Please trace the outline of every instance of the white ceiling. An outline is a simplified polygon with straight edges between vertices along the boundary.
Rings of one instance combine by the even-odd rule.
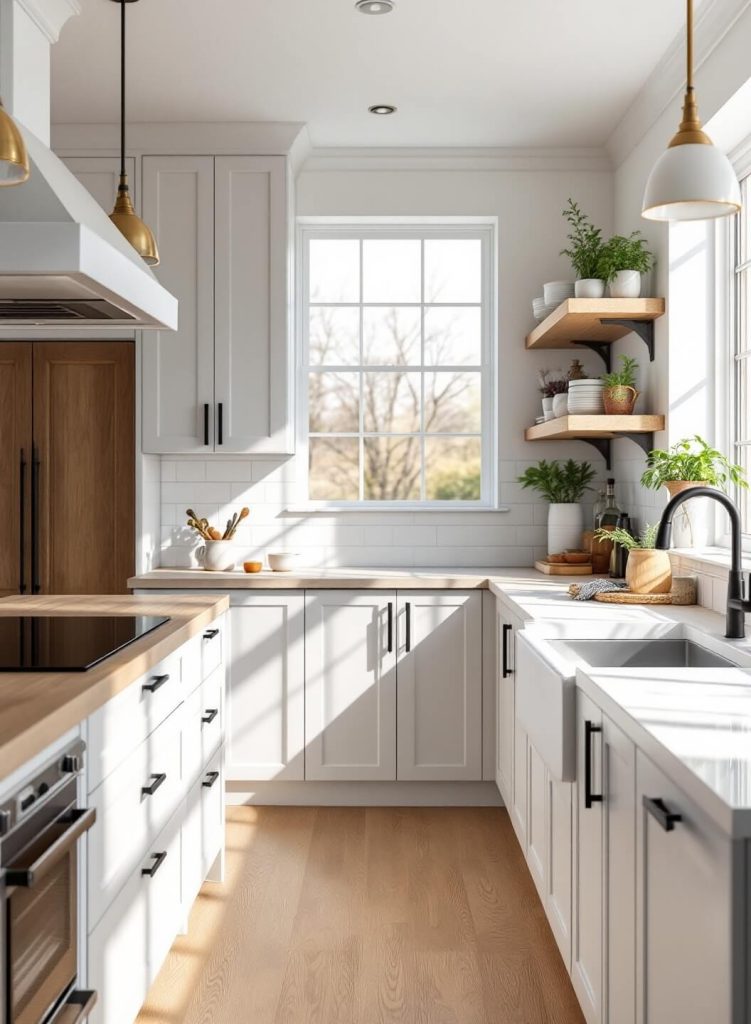
[[[314,146],[571,146],[603,144],[683,25],[685,0],[420,0],[397,0],[393,14],[377,17],[358,14],[352,0],[147,0],[128,5],[129,121],[306,121]],[[106,0],[82,0],[82,14],[69,21],[53,51],[53,120],[57,122],[105,122],[117,119],[119,5]],[[373,103],[394,103],[398,114],[380,119],[366,112]]]

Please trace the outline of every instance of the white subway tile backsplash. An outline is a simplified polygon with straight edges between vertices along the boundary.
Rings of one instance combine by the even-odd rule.
[[[166,482],[162,484],[162,502],[177,503],[184,507],[189,504],[199,515],[209,515],[203,509],[196,506],[207,504],[215,506],[229,501],[231,496],[231,485],[227,482],[212,482],[203,481],[187,482]]]
[[[234,460],[213,460],[206,463],[206,479],[212,481],[251,482],[253,465],[250,461]]]
[[[175,478],[178,481],[192,482],[197,481],[202,481],[207,478],[206,473],[207,464],[203,461],[195,462],[184,462],[183,461],[175,463],[175,469],[176,473]]]

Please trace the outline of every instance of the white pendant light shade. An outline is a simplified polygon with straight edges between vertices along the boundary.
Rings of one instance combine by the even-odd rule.
[[[713,145],[695,143],[672,146],[659,157],[648,179],[643,199],[643,217],[650,220],[675,221],[710,219],[731,215],[741,208],[740,187],[734,170],[726,155]]]

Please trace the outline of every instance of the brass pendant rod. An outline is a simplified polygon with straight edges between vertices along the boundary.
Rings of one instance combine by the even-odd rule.
[[[120,172],[121,180],[126,176],[126,131],[125,127],[126,107],[126,98],[125,94],[126,86],[125,68],[126,64],[125,33],[125,18],[126,0],[120,0],[121,14],[121,82],[120,80],[121,92],[120,100],[121,128],[121,161]]]
[[[687,0],[687,91],[693,91],[693,0]]]

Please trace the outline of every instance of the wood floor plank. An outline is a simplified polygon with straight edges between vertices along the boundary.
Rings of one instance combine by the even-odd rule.
[[[583,1019],[505,810],[494,808],[347,808],[243,807],[228,809],[226,880],[205,885],[191,915],[189,933],[177,940],[144,1006],[137,1024],[583,1024]]]

